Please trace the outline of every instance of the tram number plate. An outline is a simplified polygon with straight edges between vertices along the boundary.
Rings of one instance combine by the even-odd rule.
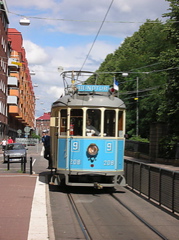
[[[104,166],[113,166],[114,164],[114,160],[104,160]]]
[[[81,164],[81,160],[79,159],[71,159],[70,161],[70,165],[80,165]]]

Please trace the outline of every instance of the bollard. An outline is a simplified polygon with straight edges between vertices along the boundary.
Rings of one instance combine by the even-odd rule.
[[[7,170],[10,170],[10,165],[9,156],[8,154],[7,166]]]
[[[30,157],[30,173],[32,176],[32,157]]]
[[[23,156],[21,159],[21,172],[23,172]]]
[[[23,169],[23,173],[26,173],[26,159],[27,161],[26,157],[23,157],[23,167],[24,165]]]

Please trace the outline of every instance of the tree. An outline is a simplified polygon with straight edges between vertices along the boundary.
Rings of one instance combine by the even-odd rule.
[[[178,69],[179,65],[179,23],[178,25],[179,19],[179,1],[177,0],[166,0],[171,3],[170,4],[170,9],[169,7],[170,12],[163,15],[165,17],[169,17],[169,19],[166,24],[165,26],[165,30],[167,33],[168,41],[170,45],[170,47],[161,53],[160,57],[160,61],[165,69],[168,69],[167,74],[167,81],[165,93],[165,99],[159,110],[158,115],[160,120],[163,120],[168,123],[169,130],[169,134],[170,134],[172,139],[175,135],[178,139],[179,133],[179,126],[178,122],[179,116],[179,103],[178,99],[179,93],[179,73]]]
[[[96,72],[99,72],[98,84],[103,84],[112,85],[113,83],[114,75],[119,84],[119,95],[125,102],[127,109],[127,133],[134,136],[136,132],[136,106],[138,103],[139,111],[139,134],[145,138],[149,136],[150,123],[157,120],[157,114],[158,108],[161,104],[163,98],[159,94],[160,90],[162,93],[166,83],[166,72],[152,72],[161,68],[159,61],[160,52],[166,49],[168,49],[167,34],[164,30],[164,24],[158,20],[153,21],[147,20],[131,37],[127,37],[119,48],[113,53],[109,54]],[[135,101],[136,95],[136,80],[139,76],[139,101]],[[121,73],[117,74],[109,73],[112,72],[128,72],[130,77],[124,78]],[[150,72],[150,74],[143,74],[140,72]],[[92,83],[91,80],[87,83]],[[103,74],[99,73],[103,72]]]

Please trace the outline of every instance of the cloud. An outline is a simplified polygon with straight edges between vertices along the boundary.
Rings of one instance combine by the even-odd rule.
[[[43,48],[32,42],[28,40],[24,40],[23,43],[23,45],[26,51],[26,56],[28,60],[28,63],[31,64],[40,64],[38,63],[42,64],[47,61],[48,57],[47,53],[45,52]]]
[[[33,51],[37,54],[32,54],[32,48],[27,46],[26,51],[27,59],[29,63],[30,70],[35,71],[35,76],[30,77],[34,83],[38,84],[38,88],[34,88],[35,94],[37,96],[41,99],[36,101],[36,105],[37,109],[42,107],[41,102],[44,102],[43,107],[50,108],[46,106],[51,106],[52,102],[56,101],[64,91],[63,82],[58,71],[58,67],[61,66],[63,67],[65,71],[70,70],[80,70],[85,59],[87,53],[91,47],[92,43],[85,44],[81,44],[67,47],[61,46],[57,48],[53,47],[42,48],[33,43],[29,41],[26,41],[26,45],[28,42],[28,46],[33,46]],[[107,54],[114,52],[118,45],[112,45],[102,41],[97,41],[87,61],[83,70],[95,71],[97,67],[105,58]],[[48,62],[46,57],[39,57],[38,64],[36,64],[39,52],[48,53]],[[39,63],[40,58],[42,61]]]
[[[6,0],[8,5],[10,9],[12,8],[18,9],[17,12],[31,17],[35,16],[35,20],[32,17],[32,22],[37,23],[37,25],[45,27],[47,31],[58,31],[62,33],[74,34],[83,35],[88,35],[95,34],[98,30],[110,5],[111,1],[107,0],[93,0],[89,1],[79,0],[63,0],[59,1],[49,0],[39,1],[33,0],[29,1],[13,0]],[[139,26],[143,22],[147,19],[155,20],[157,18],[161,18],[163,13],[165,13],[169,5],[169,3],[164,0],[122,0],[118,1],[114,1],[109,12],[107,16],[106,21],[102,29],[102,34],[107,35],[124,37],[126,34],[131,35]],[[40,17],[46,18],[46,20],[40,20],[36,19],[36,18]],[[47,20],[52,18],[55,20]]]
[[[33,0],[29,1],[15,0],[6,0],[10,12],[9,17],[11,27],[16,28],[22,33],[26,55],[29,65],[30,70],[33,70],[37,73],[32,78],[33,83],[37,83],[40,87],[34,88],[35,94],[41,98],[36,103],[37,114],[42,116],[43,108],[49,109],[53,101],[57,100],[63,91],[63,82],[57,69],[60,65],[66,70],[80,70],[87,56],[111,2],[111,0],[92,0],[88,1],[84,0],[47,0],[39,1]],[[114,52],[125,38],[132,35],[146,19],[154,20],[161,17],[168,9],[169,3],[164,0],[116,0],[113,3],[101,30],[96,40],[83,69],[89,71],[95,71],[108,54]],[[16,14],[21,14],[25,16],[30,16],[31,23],[29,27],[24,27],[19,25],[20,17]],[[39,19],[41,17],[44,19]]]

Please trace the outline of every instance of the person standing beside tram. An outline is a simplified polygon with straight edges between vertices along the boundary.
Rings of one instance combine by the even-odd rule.
[[[51,169],[52,167],[51,155],[50,148],[50,136],[48,134],[48,130],[46,130],[45,133],[45,135],[43,139],[44,151],[44,158],[48,160],[48,169]]]

